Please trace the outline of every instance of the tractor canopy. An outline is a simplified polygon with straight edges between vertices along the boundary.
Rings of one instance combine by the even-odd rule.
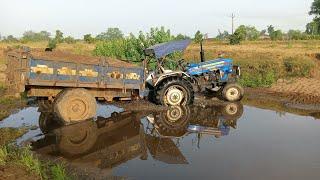
[[[191,40],[180,40],[178,41],[173,41],[165,43],[157,44],[144,50],[145,55],[148,56],[153,56],[158,59],[164,57],[177,51],[184,51],[188,46],[191,42]]]

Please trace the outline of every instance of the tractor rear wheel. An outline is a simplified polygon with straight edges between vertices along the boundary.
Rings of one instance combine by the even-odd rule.
[[[244,89],[238,84],[234,83],[229,83],[231,84],[227,84],[224,88],[223,86],[222,95],[222,97],[226,100],[230,102],[234,102],[239,101],[243,98],[244,93]]]
[[[159,104],[167,106],[171,106],[188,105],[193,103],[194,99],[194,92],[191,84],[187,81],[181,78],[175,77],[177,78],[169,78],[163,81],[156,89],[155,94],[156,102]]]
[[[77,122],[83,121],[94,117],[96,113],[97,106],[95,98],[86,90],[81,88],[77,88],[79,89],[68,89],[64,90],[59,94],[55,100],[54,105],[54,111],[63,122],[65,124],[71,124]]]

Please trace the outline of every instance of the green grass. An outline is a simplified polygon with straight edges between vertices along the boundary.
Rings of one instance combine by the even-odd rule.
[[[34,173],[40,177],[45,177],[45,173],[42,172],[44,171],[43,168],[44,168],[42,164],[39,159],[35,157],[33,153],[30,151],[30,147],[24,147],[20,149],[19,150],[17,154],[18,156],[17,162],[21,164],[22,166],[27,168],[29,171]]]
[[[257,87],[269,87],[273,84],[279,79],[286,79],[296,77],[311,77],[312,70],[316,69],[316,64],[314,60],[310,58],[304,57],[288,57],[276,59],[263,55],[257,57],[253,61],[251,56],[243,59],[241,58],[235,59],[235,63],[241,66],[242,73],[241,77],[240,82],[243,86],[256,88]]]
[[[0,137],[1,135],[0,143],[0,166],[4,166],[8,165],[17,167],[18,166],[23,168],[30,173],[30,177],[36,176],[42,179],[66,180],[71,179],[71,178],[66,171],[63,165],[51,162],[47,162],[43,161],[36,157],[32,151],[30,146],[23,147],[19,147],[11,143],[13,141],[24,134],[25,134],[26,130],[25,128],[18,129],[10,128],[0,128]]]
[[[71,179],[67,174],[64,166],[59,164],[54,164],[56,165],[52,165],[50,168],[52,179],[57,180],[67,180]]]
[[[20,148],[12,144],[8,144],[0,146],[0,166],[5,166],[7,165],[24,167],[23,168],[30,173],[30,177],[36,176],[42,179],[67,180],[72,179],[68,174],[65,169],[63,165],[58,164],[50,162],[41,161],[40,159],[36,157],[30,149],[30,147],[24,147]]]
[[[8,155],[8,151],[6,146],[2,146],[0,149],[0,166],[2,166],[6,164],[6,162]]]

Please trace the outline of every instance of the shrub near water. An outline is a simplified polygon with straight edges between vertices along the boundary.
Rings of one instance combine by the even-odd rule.
[[[290,57],[278,60],[266,58],[259,60],[235,60],[235,63],[240,65],[242,69],[242,75],[240,81],[241,84],[247,87],[269,87],[273,84],[280,78],[303,77],[310,77],[312,71],[315,67],[315,62],[311,59],[304,57]]]
[[[310,77],[312,69],[315,67],[315,62],[309,59],[305,58],[290,57],[285,59],[284,60],[284,65],[286,72],[287,76],[292,77]]]
[[[235,64],[236,64],[240,65],[242,69],[242,73],[241,78],[239,81],[243,86],[250,87],[270,87],[283,73],[281,69],[282,64],[279,61],[266,58],[262,58],[264,59],[254,60],[256,61],[250,60],[235,60]]]

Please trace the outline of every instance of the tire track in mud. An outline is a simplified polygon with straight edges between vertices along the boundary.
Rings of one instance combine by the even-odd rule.
[[[283,80],[279,82],[279,81],[269,89],[268,90],[273,93],[276,93],[284,97],[286,97],[292,102],[307,104],[320,104],[320,80],[316,78],[298,78],[291,81],[287,81]]]

